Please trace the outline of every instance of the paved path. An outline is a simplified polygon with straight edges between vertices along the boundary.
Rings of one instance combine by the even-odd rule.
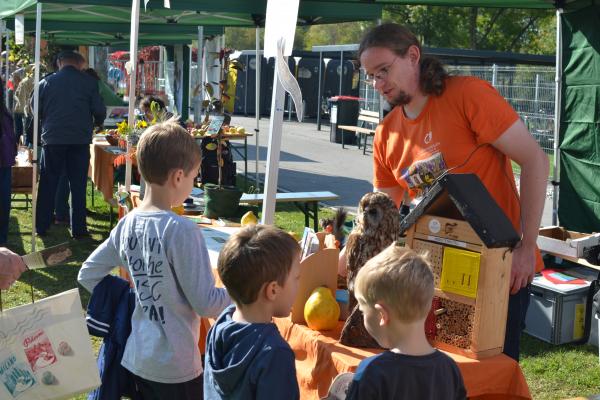
[[[352,212],[356,212],[357,205],[362,195],[372,190],[372,156],[370,152],[365,155],[355,146],[347,146],[343,150],[340,144],[329,142],[329,125],[323,123],[322,130],[318,132],[316,122],[307,122],[287,121],[287,115],[283,125],[283,134],[278,183],[280,190],[300,192],[301,191],[319,191],[326,190],[339,194],[340,200],[325,203],[331,206],[342,206]],[[259,170],[260,180],[264,178],[267,151],[269,127],[269,119],[263,117],[260,121],[259,146]],[[251,177],[255,177],[256,141],[252,136],[248,141],[248,170]],[[248,132],[254,132],[256,125],[254,118],[234,115],[231,124],[244,126]],[[547,196],[542,225],[546,226],[551,224],[552,199]],[[237,169],[243,171],[243,161],[236,155]]]

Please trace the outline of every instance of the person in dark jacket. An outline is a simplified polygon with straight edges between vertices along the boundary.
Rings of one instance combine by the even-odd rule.
[[[135,293],[130,287],[129,282],[116,276],[108,275],[94,288],[87,309],[86,321],[90,335],[104,338],[98,354],[98,366],[101,377],[101,386],[88,394],[88,400],[107,400],[120,399],[123,395],[132,399],[141,399],[140,394],[136,391],[133,376],[121,363],[126,343],[131,331],[131,319],[135,304]]]
[[[289,234],[274,227],[262,226],[252,226],[244,228],[232,235],[220,253],[218,263],[219,276],[235,304],[225,309],[208,333],[204,369],[204,400],[231,399],[283,399],[290,400],[299,399],[299,390],[296,377],[294,352],[282,337],[271,318],[288,316],[298,288],[300,269],[300,246]]]
[[[15,163],[15,159],[17,151],[17,139],[14,132],[12,117],[5,106],[4,95],[4,91],[0,90],[0,244],[5,244],[7,241],[11,199],[12,171],[12,167]],[[0,78],[0,88],[5,86]]]
[[[86,183],[90,154],[89,146],[92,140],[93,126],[102,124],[106,116],[106,108],[102,102],[95,79],[79,71],[80,55],[71,51],[63,51],[57,56],[59,71],[41,81],[39,91],[40,101],[39,114],[42,124],[41,142],[43,147],[41,156],[36,223],[36,231],[39,236],[44,236],[51,225],[55,196],[59,179],[62,171],[66,170],[71,192],[71,233],[74,239],[89,237],[86,221]]]

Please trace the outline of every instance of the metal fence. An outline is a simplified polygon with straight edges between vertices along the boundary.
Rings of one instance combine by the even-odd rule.
[[[448,67],[449,72],[455,75],[472,75],[486,80],[491,83],[512,106],[522,118],[529,130],[547,154],[553,154],[554,139],[555,67],[501,66],[494,65],[483,67],[462,66],[458,67]]]
[[[532,134],[546,153],[552,156],[554,141],[554,117],[555,67],[507,66],[462,66],[447,66],[448,71],[454,75],[469,75],[476,76],[491,83],[519,114]],[[372,86],[364,83],[364,75],[361,69],[361,83],[359,91],[361,100],[360,107],[369,110],[378,111],[380,106],[380,97]]]

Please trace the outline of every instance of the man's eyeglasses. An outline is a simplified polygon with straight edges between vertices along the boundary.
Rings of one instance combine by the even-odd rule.
[[[395,62],[398,57],[395,57],[393,61],[388,65],[383,67],[373,74],[366,74],[365,83],[372,85],[375,85],[377,81],[381,81],[386,79],[388,75],[390,69]]]

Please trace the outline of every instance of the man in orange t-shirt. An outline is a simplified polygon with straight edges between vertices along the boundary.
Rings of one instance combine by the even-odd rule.
[[[394,108],[377,129],[374,142],[374,189],[388,193],[399,206],[404,199],[421,196],[441,173],[450,169],[455,173],[475,173],[510,219],[518,232],[522,232],[522,242],[513,252],[511,275],[511,286],[504,352],[515,360],[519,360],[519,339],[529,301],[528,285],[532,281],[535,271],[543,267],[536,241],[544,204],[548,173],[548,158],[529,133],[517,114],[488,82],[472,77],[449,77],[440,62],[435,59],[422,56],[419,42],[409,30],[396,24],[385,24],[373,28],[362,40],[358,53],[362,65],[375,88]],[[511,159],[521,166],[520,201],[517,193],[511,166]]]

